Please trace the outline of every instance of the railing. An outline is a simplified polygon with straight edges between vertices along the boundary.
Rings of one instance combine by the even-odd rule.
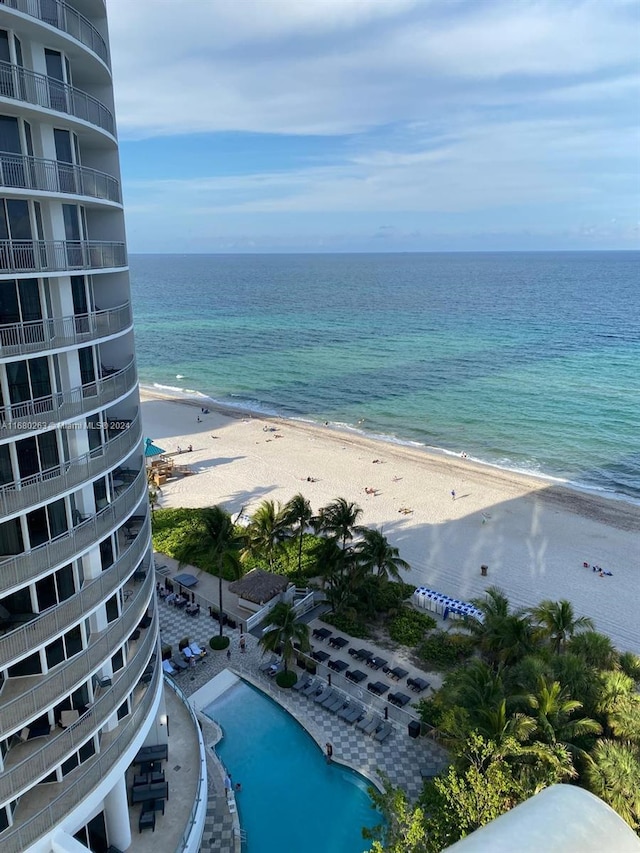
[[[0,240],[0,272],[50,272],[78,270],[118,268],[126,266],[127,262],[125,246],[124,242],[88,241],[84,240],[70,241],[20,240]]]
[[[130,486],[110,504],[86,521],[57,538],[29,551],[5,558],[0,563],[0,595],[16,586],[24,585],[40,575],[70,562],[110,533],[125,520],[139,505],[146,494],[147,488],[146,471],[142,470]]]
[[[315,607],[315,594],[313,590],[309,592],[302,598],[296,601],[293,606],[294,611],[297,618],[307,613]]]
[[[148,517],[135,539],[112,565],[97,578],[89,582],[77,593],[58,605],[53,607],[30,622],[21,626],[0,638],[0,669],[7,666],[19,657],[34,651],[36,647],[45,644],[58,634],[67,631],[74,624],[82,620],[94,608],[114,594],[130,577],[134,571],[139,571],[140,563],[149,547],[150,527]],[[141,565],[145,572],[149,571],[149,559]]]
[[[89,646],[47,674],[20,680],[29,686],[36,677],[38,684],[33,687],[25,687],[24,691],[10,699],[6,699],[0,707],[0,731],[7,733],[20,730],[27,725],[29,720],[41,715],[47,708],[52,707],[88,679],[89,675],[106,661],[123,642],[127,640],[143,618],[147,602],[152,592],[154,583],[153,573],[148,573],[137,592],[129,601],[121,616],[113,622],[95,638],[91,637]],[[0,777],[0,802],[4,802],[28,784],[28,779],[22,779],[7,787],[7,777],[15,773],[17,767],[23,767],[32,761],[34,756],[7,770],[8,763],[5,759],[5,771]],[[31,773],[29,779],[43,771],[49,772],[59,758],[54,755],[35,773]],[[147,631],[142,644],[143,649],[150,634],[157,634],[157,614]],[[115,688],[132,668],[129,661],[115,682]],[[113,690],[109,690],[91,707],[94,714],[99,704],[112,694]],[[36,755],[46,751],[50,744],[46,744]],[[134,683],[142,674],[143,666],[141,672],[133,677]],[[141,651],[137,648],[134,661]],[[7,690],[8,685],[6,681],[3,689]],[[52,740],[58,742],[59,736]]]
[[[206,797],[206,758],[204,754],[201,754],[201,765],[193,805],[185,829],[176,848],[176,853],[181,853],[189,847],[189,837],[196,823],[198,810],[202,801],[203,795],[203,788],[205,788],[204,793]],[[171,688],[182,702],[186,709],[187,709],[199,738],[199,745],[202,750],[202,738],[200,724],[190,702],[179,686],[170,677],[165,677],[165,685]]]
[[[121,332],[132,324],[131,306],[128,302],[114,308],[62,317],[48,318],[26,322],[0,325],[0,358],[33,353],[60,347],[78,345]]]
[[[105,472],[108,468],[124,459],[137,445],[141,438],[141,421],[137,414],[129,428],[94,450],[68,461],[63,461],[56,467],[10,484],[0,487],[0,516],[5,517],[21,511],[30,506],[50,499],[60,493],[76,487]]]
[[[89,168],[70,163],[5,152],[0,154],[0,186],[48,192],[81,195],[121,203],[120,185],[118,180],[111,175]]]
[[[54,427],[62,422],[72,420],[94,410],[105,407],[134,388],[137,381],[135,362],[132,360],[126,367],[112,375],[73,389],[56,392],[47,396],[0,408],[0,440],[26,435],[34,431],[43,431]]]
[[[63,113],[68,114],[97,126],[115,136],[115,124],[112,112],[96,98],[58,79],[30,71],[18,65],[0,61],[0,97],[18,100]]]
[[[280,601],[280,596],[267,603],[258,611],[246,619],[246,632],[250,631],[268,617],[269,614]]]
[[[162,676],[161,665],[156,665],[152,679],[142,698],[128,720],[120,723],[116,732],[116,739],[94,760],[89,760],[87,769],[77,768],[74,783],[67,783],[67,789],[26,821],[21,822],[17,812],[17,824],[0,834],[0,843],[3,853],[21,853],[60,823],[61,817],[68,814],[88,797],[109,775],[120,758],[130,749],[149,714],[156,698]]]
[[[108,65],[108,53],[104,39],[91,22],[62,0],[47,0],[46,4],[38,0],[0,0],[1,3],[23,13],[36,18],[68,34],[89,48]]]

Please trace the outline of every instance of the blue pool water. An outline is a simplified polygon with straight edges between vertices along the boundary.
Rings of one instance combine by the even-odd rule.
[[[205,713],[222,727],[224,737],[215,749],[235,782],[241,782],[242,790],[236,795],[241,826],[247,837],[246,853],[361,853],[369,848],[369,842],[362,839],[361,828],[381,822],[379,814],[372,809],[365,778],[337,764],[327,764],[319,747],[293,717],[261,692],[243,681],[232,687],[205,709]]]

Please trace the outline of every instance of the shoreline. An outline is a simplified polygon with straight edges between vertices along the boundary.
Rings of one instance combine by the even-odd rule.
[[[301,418],[279,416],[220,402],[198,392],[199,397],[186,396],[187,392],[180,394],[139,385],[141,400],[160,400],[197,409],[205,408],[223,418],[268,422],[295,429],[313,435],[318,431],[358,448],[375,453],[384,450],[387,455],[395,455],[396,450],[403,456],[414,454],[415,461],[462,473],[475,469],[488,479],[494,478],[496,482],[510,481],[543,492],[543,498],[554,505],[567,506],[580,515],[624,530],[640,530],[640,504],[621,494],[593,490],[547,475],[542,475],[501,467],[492,463],[457,455],[447,450],[380,436],[372,436],[357,428],[332,424],[325,425]]]
[[[630,503],[581,493],[570,487],[476,463],[472,460],[384,442],[339,429],[265,416],[253,417],[243,410],[141,390],[142,419],[146,436],[175,458],[193,475],[169,479],[161,488],[159,506],[196,508],[220,504],[232,514],[253,512],[264,499],[284,504],[299,492],[308,500],[314,513],[340,496],[363,510],[357,523],[380,530],[409,566],[402,579],[416,587],[426,586],[464,600],[482,597],[490,585],[502,588],[514,608],[536,606],[542,599],[570,600],[577,615],[587,615],[619,648],[640,653],[636,608],[640,595],[640,570],[638,546],[640,507]],[[601,577],[595,565],[613,574]],[[486,577],[480,570],[488,565]]]

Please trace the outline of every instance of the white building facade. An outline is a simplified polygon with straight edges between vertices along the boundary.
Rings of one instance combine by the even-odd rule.
[[[145,467],[140,417],[105,1],[99,0],[0,0],[0,849],[4,853],[83,849],[128,849],[131,839],[124,774],[142,744],[166,741]]]

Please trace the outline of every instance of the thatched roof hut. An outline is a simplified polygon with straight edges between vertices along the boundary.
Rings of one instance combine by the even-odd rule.
[[[242,578],[230,584],[228,589],[240,598],[258,605],[264,604],[286,590],[291,583],[285,576],[272,573],[259,569],[253,569]]]

